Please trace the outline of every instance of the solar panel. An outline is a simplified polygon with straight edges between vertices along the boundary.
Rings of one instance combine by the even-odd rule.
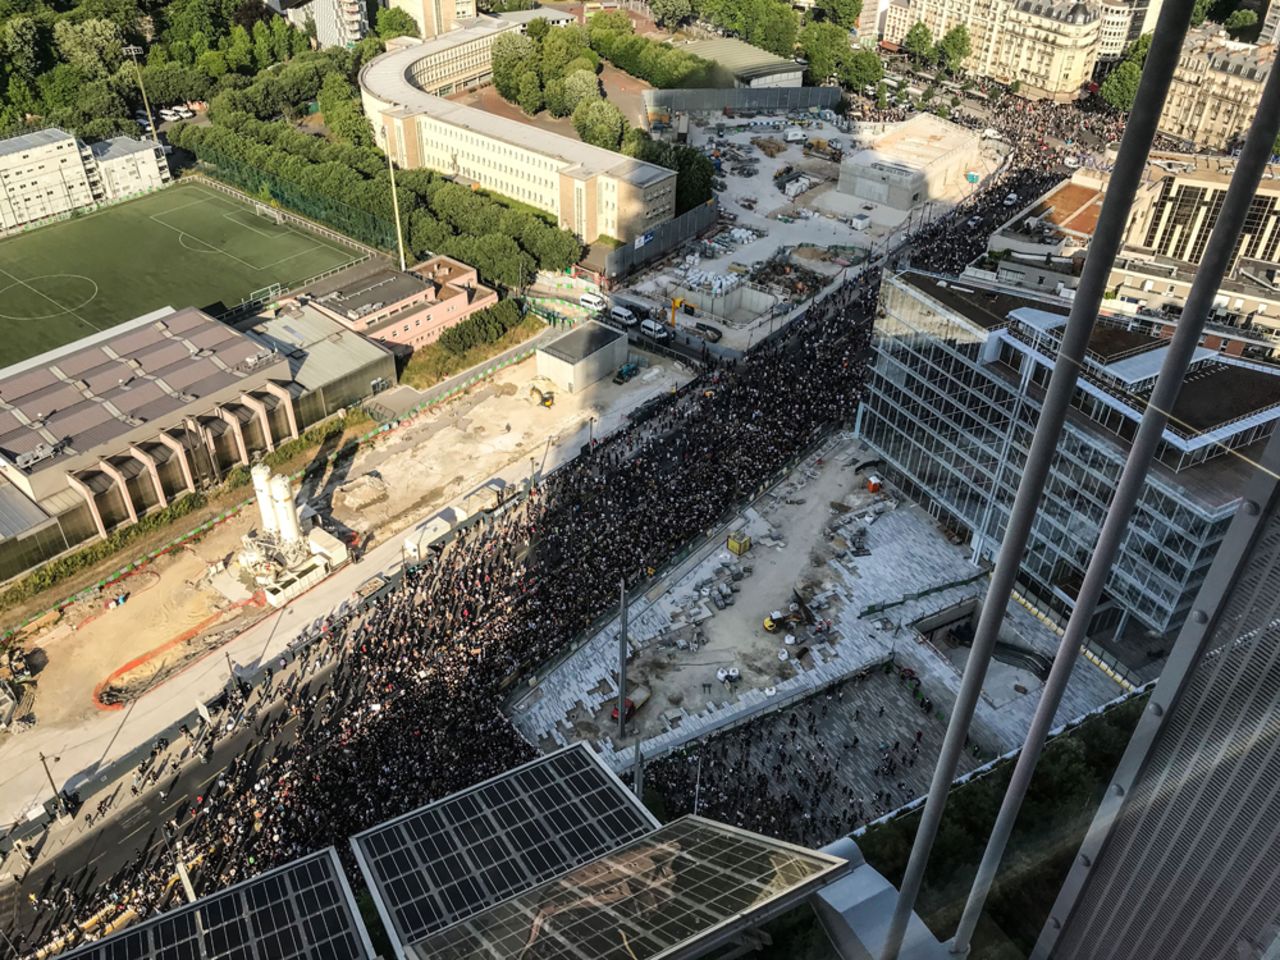
[[[67,960],[372,960],[374,955],[334,848],[329,847],[179,908],[157,915],[120,933],[65,955]]]
[[[834,873],[847,870],[847,861],[695,817],[685,817],[539,886],[428,937],[407,949],[411,960],[584,960],[650,960],[699,954],[744,927],[756,925],[806,897]]]
[[[658,823],[585,744],[576,744],[352,837],[352,846],[389,932],[400,945],[406,945],[590,860],[653,829]]]

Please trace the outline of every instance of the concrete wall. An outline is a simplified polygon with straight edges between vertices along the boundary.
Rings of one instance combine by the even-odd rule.
[[[628,343],[626,337],[620,337],[596,352],[574,364],[569,363],[542,350],[536,352],[536,366],[538,375],[548,378],[558,389],[568,393],[579,392],[602,379],[613,375],[626,361],[628,353]]]

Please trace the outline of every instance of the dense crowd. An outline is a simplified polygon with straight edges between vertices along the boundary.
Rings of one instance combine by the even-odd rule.
[[[64,876],[29,894],[43,937],[56,936],[87,915],[144,917],[172,896],[173,853],[198,864],[199,887],[206,893],[330,843],[345,851],[351,834],[497,773],[534,756],[499,710],[504,687],[560,648],[614,601],[620,579],[635,584],[834,425],[852,419],[864,384],[870,335],[866,306],[875,299],[876,272],[843,285],[745,358],[712,368],[650,409],[643,421],[602,440],[593,451],[547,476],[522,499],[460,535],[446,550],[360,610],[346,610],[320,626],[320,636],[296,662],[279,661],[266,685],[228,698],[225,713],[189,736],[182,752],[210,759],[215,738],[251,729],[247,744],[204,793],[185,798],[179,816],[164,826],[165,846],[144,851],[114,877],[89,883],[82,877]],[[139,789],[173,789],[168,778],[155,785],[144,775]]]
[[[863,695],[862,686],[876,683],[879,666],[803,702],[676,751],[644,768],[644,788],[661,796],[668,818],[693,813],[804,845],[821,846],[911,801],[924,781],[913,774],[933,711],[931,701],[918,697],[911,709],[887,711],[883,699],[873,708],[876,693]],[[912,671],[886,663],[882,672],[895,675],[903,690],[918,690],[919,682]]]

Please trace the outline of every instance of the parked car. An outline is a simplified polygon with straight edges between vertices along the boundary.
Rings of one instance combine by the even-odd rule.
[[[608,305],[606,300],[600,295],[596,293],[588,291],[580,295],[578,303],[582,306],[593,312],[598,313],[604,310]]]
[[[178,114],[180,118],[187,119],[195,118],[196,112],[185,106],[177,106],[173,108],[174,112]]]
[[[180,119],[180,117],[174,110],[167,108],[163,108],[159,110],[159,114],[162,120],[171,122]]]
[[[669,329],[661,323],[652,319],[646,319],[640,325],[640,332],[658,342],[663,342],[671,338],[671,333]]]
[[[609,312],[609,318],[614,322],[624,327],[630,327],[635,325],[637,321],[636,315],[624,306],[614,305]]]

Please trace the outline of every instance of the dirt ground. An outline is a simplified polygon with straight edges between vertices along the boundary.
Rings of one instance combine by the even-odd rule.
[[[602,433],[616,429],[635,405],[684,383],[688,375],[669,363],[652,364],[626,386],[616,386],[607,379],[574,395],[558,393],[551,409],[535,405],[529,395],[536,372],[532,359],[504,370],[490,382],[417,418],[412,424],[366,445],[354,459],[333,464],[315,488],[301,491],[298,499],[331,516],[335,524],[370,536],[367,545],[382,542],[514,464],[541,461],[550,442],[580,430],[590,418]],[[123,676],[131,687],[146,682],[152,672],[172,674],[271,612],[270,607],[247,604],[211,582],[206,574],[210,564],[231,559],[258,518],[252,506],[199,540],[158,560],[108,593],[127,591],[130,597],[124,606],[105,610],[105,598],[89,599],[66,609],[60,619],[23,641],[40,664],[34,711],[40,725],[73,728],[99,708],[93,702],[95,687],[133,660],[172,644],[170,650]]]
[[[466,105],[476,107],[510,120],[520,122],[575,139],[577,135],[570,118],[555,118],[545,110],[532,117],[525,114],[518,106],[503,99],[491,84],[469,93],[465,92],[453,95],[448,98]],[[619,108],[632,126],[646,127],[642,91],[651,89],[650,85],[617,69],[606,62],[599,77],[607,98]]]

